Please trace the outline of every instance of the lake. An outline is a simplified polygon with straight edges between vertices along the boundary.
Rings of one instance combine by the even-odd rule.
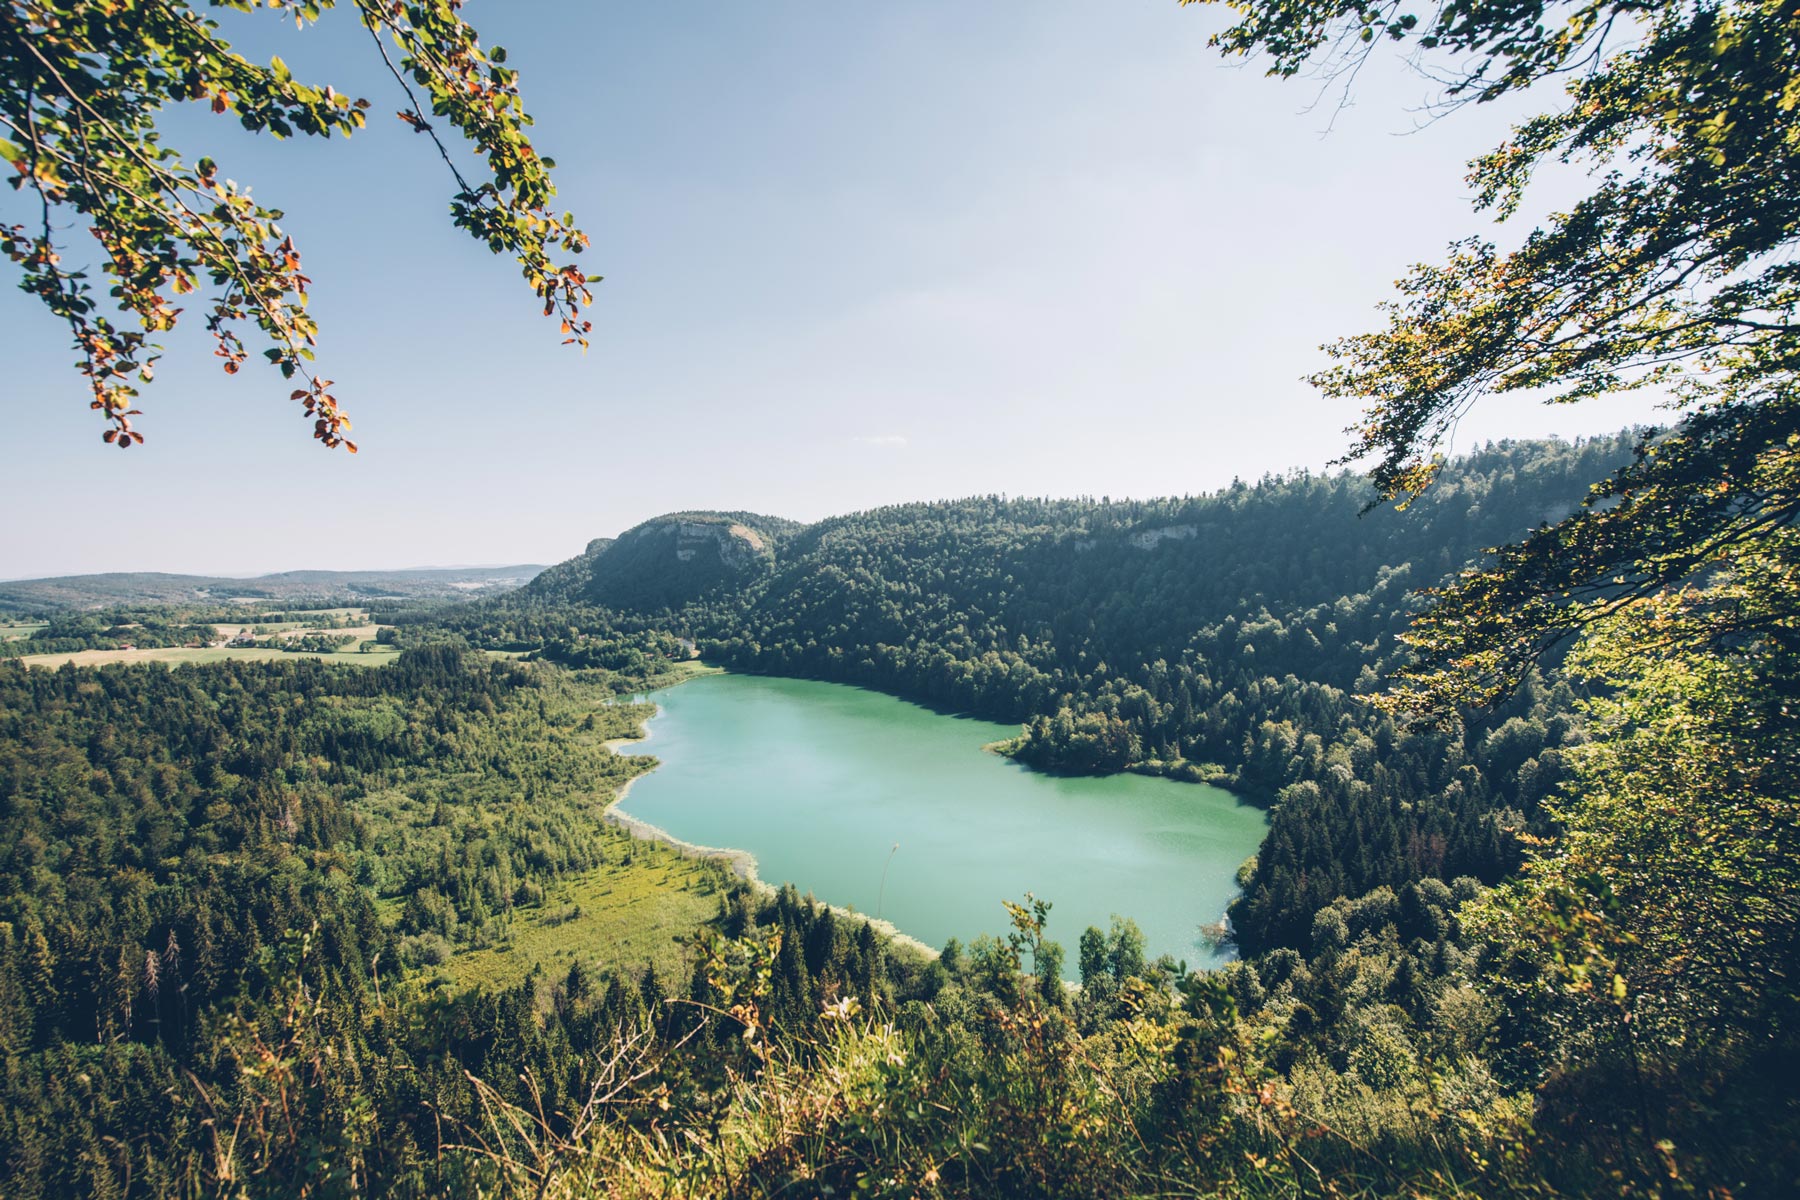
[[[662,766],[633,783],[620,809],[687,842],[750,852],[768,884],[792,883],[822,900],[882,917],[929,946],[1008,929],[1002,899],[1019,900],[1028,890],[1052,902],[1050,936],[1063,943],[1073,977],[1078,936],[1090,924],[1107,929],[1112,913],[1132,917],[1143,929],[1150,956],[1167,952],[1196,966],[1221,960],[1200,938],[1199,926],[1218,921],[1236,892],[1235,869],[1258,849],[1266,827],[1264,813],[1217,788],[1145,776],[1067,777],[1037,773],[981,747],[1017,735],[1017,726],[942,714],[884,694],[842,685],[781,678],[728,674],[703,677],[653,694],[662,711],[648,723],[649,737],[624,752],[655,754]]]

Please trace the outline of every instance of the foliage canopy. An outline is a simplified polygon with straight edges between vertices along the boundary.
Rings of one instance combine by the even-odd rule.
[[[261,353],[298,387],[294,392],[322,445],[355,451],[348,420],[326,381],[311,370],[317,327],[307,310],[309,282],[296,245],[278,224],[284,214],[253,199],[209,157],[191,158],[162,143],[158,124],[167,106],[196,101],[276,138],[348,136],[365,125],[370,102],[297,79],[279,56],[263,66],[237,54],[191,0],[9,0],[0,5],[0,156],[11,170],[10,186],[36,200],[34,220],[0,225],[0,248],[22,271],[21,285],[67,324],[107,442],[124,447],[143,440],[133,423],[138,384],[151,380],[159,348],[149,339],[176,326],[184,296],[209,288],[204,321],[226,373],[236,373],[251,353],[243,331],[248,324],[268,345]],[[355,0],[356,13],[405,100],[396,117],[432,140],[455,180],[452,220],[493,252],[515,254],[546,315],[559,318],[566,342],[586,346],[589,277],[552,257],[588,245],[572,216],[552,211],[551,162],[531,144],[517,77],[501,47],[484,47],[455,0]],[[214,0],[212,6],[249,14],[265,7],[303,29],[336,5],[331,0]],[[432,121],[446,122],[484,158],[485,176],[465,177]],[[97,273],[68,263],[70,219],[94,237],[102,254]],[[106,315],[101,288],[113,299],[122,320]]]
[[[1800,339],[1796,339],[1800,72],[1800,7],[1777,0],[1527,3],[1456,0],[1420,17],[1400,4],[1359,0],[1258,0],[1214,41],[1229,53],[1267,52],[1275,74],[1353,72],[1379,42],[1402,43],[1454,107],[1556,80],[1564,100],[1471,164],[1478,208],[1513,217],[1534,174],[1553,163],[1586,167],[1594,180],[1581,201],[1541,223],[1510,253],[1479,237],[1454,244],[1444,264],[1415,266],[1386,308],[1387,327],[1331,346],[1338,364],[1314,379],[1327,393],[1367,403],[1350,455],[1371,458],[1382,497],[1407,503],[1431,485],[1442,464],[1436,450],[1471,405],[1492,394],[1527,391],[1564,403],[1631,388],[1659,387],[1683,413],[1671,430],[1644,435],[1631,462],[1594,487],[1580,512],[1537,530],[1439,590],[1406,637],[1417,656],[1386,700],[1391,709],[1437,716],[1494,702],[1565,644],[1592,739],[1566,756],[1572,773],[1546,807],[1559,836],[1536,842],[1524,875],[1462,913],[1492,957],[1486,986],[1504,1000],[1517,1046],[1538,1048],[1539,1120],[1579,1119],[1612,1106],[1618,1137],[1593,1155],[1616,1180],[1732,1179],[1731,1191],[1792,1188],[1769,1147],[1792,1143],[1795,1004],[1796,681],[1800,650]]]
[[[1793,519],[1800,497],[1789,465],[1800,429],[1793,388],[1800,347],[1792,322],[1800,290],[1793,249],[1799,230],[1800,9],[1772,0],[1717,3],[1452,3],[1419,15],[1402,4],[1343,0],[1274,0],[1236,6],[1238,22],[1214,39],[1229,54],[1267,53],[1272,73],[1350,75],[1380,43],[1400,45],[1419,69],[1443,83],[1447,105],[1487,101],[1537,84],[1562,83],[1562,104],[1519,125],[1507,141],[1471,164],[1478,208],[1513,216],[1533,175],[1550,163],[1586,167],[1595,181],[1578,204],[1546,220],[1509,253],[1480,237],[1454,244],[1443,264],[1415,266],[1385,308],[1387,327],[1331,346],[1338,364],[1314,379],[1327,393],[1367,403],[1349,457],[1374,459],[1373,476],[1384,498],[1405,500],[1427,487],[1442,465],[1436,451],[1468,408],[1486,395],[1524,391],[1566,403],[1627,388],[1658,387],[1687,409],[1689,419],[1667,437],[1646,439],[1635,462],[1596,489],[1585,511],[1513,549],[1448,592],[1414,639],[1422,663],[1399,701],[1412,709],[1493,699],[1546,647],[1628,602],[1708,575],[1745,545]]]

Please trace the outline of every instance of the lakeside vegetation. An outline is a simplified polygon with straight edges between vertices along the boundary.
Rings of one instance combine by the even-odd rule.
[[[577,964],[600,975],[635,978],[650,966],[664,979],[684,979],[691,964],[685,939],[718,916],[721,895],[730,885],[730,875],[716,863],[652,840],[637,839],[621,844],[615,862],[597,870],[561,877],[547,887],[541,903],[516,913],[505,942],[455,954],[440,965],[438,974],[453,989],[503,990],[532,975],[563,977]]]
[[[459,974],[517,985],[544,951],[537,930],[553,919],[565,937],[608,945],[605,961],[633,976],[650,962],[671,963],[672,940],[718,910],[722,871],[663,853],[603,823],[610,794],[651,762],[612,755],[602,743],[631,731],[645,710],[605,703],[611,693],[559,672],[500,664],[442,646],[403,653],[387,672],[351,671],[291,655],[282,661],[44,671],[0,661],[0,829],[6,849],[0,905],[0,1034],[9,1068],[0,1121],[11,1195],[105,1192],[133,1178],[195,1181],[190,1168],[209,1152],[195,1107],[216,1102],[217,1087],[248,1086],[228,1061],[230,1038],[268,1033],[258,1022],[293,1018],[283,991],[316,966],[317,1019],[348,1017],[383,986],[420,1004]],[[140,1085],[202,1071],[153,1138]],[[553,898],[625,894],[648,898],[649,911],[547,909]],[[129,1148],[115,1161],[83,1152],[111,1138]],[[478,955],[510,953],[517,942],[517,968],[490,969]],[[63,1090],[71,1069],[88,1081],[79,1097]]]
[[[1508,244],[1470,237],[1402,279],[1378,330],[1336,343],[1317,387],[1363,406],[1347,451],[1370,475],[1300,473],[1166,501],[965,497],[800,523],[744,512],[678,512],[602,540],[504,599],[428,610],[372,592],[386,669],[351,670],[330,624],[264,631],[249,660],[29,668],[32,655],[225,653],[211,594],[162,609],[95,583],[113,609],[12,608],[43,623],[0,642],[0,1173],[8,1198],[891,1197],[1788,1197],[1800,1189],[1800,343],[1799,194],[1800,8],[1787,0],[1400,7],[1304,0],[1243,0],[1211,38],[1215,48],[1347,87],[1375,48],[1397,46],[1441,91],[1442,111],[1526,94],[1553,99],[1469,168],[1476,207],[1514,217],[1540,167],[1585,169],[1582,192]],[[692,650],[738,669],[847,681],[1018,723],[1012,755],[1047,772],[1137,771],[1225,782],[1270,810],[1227,931],[1244,956],[1214,972],[1153,958],[1125,915],[1063,947],[1046,938],[1047,899],[1005,899],[1010,931],[922,954],[787,887],[768,893],[610,827],[604,805],[651,762],[611,752],[646,711],[617,697],[694,674]],[[274,211],[160,140],[163,104],[206,99],[253,131],[351,133],[367,105],[232,53],[194,5],[51,0],[0,7],[0,155],[38,214],[0,229],[0,249],[69,331],[107,443],[130,448],[156,346],[194,289],[227,372],[244,365],[249,321],[324,446],[357,450],[329,382],[313,374],[307,276]],[[519,263],[565,340],[586,347],[589,275],[552,258],[587,243],[553,194],[511,71],[444,0],[394,6],[355,4],[408,97],[399,119],[452,160],[421,106],[487,156],[451,201],[456,222]],[[1502,443],[1454,461],[1439,453],[1473,403],[1502,392],[1569,403],[1643,386],[1669,397],[1669,425],[1578,445]],[[102,257],[90,273],[64,235],[91,224]],[[303,27],[331,5],[275,3]]]
[[[1138,769],[1222,781],[1271,806],[1271,829],[1230,914],[1245,963],[1182,983],[1169,963],[1144,969],[1182,999],[1157,1038],[1202,1037],[1208,1074],[1188,1100],[1209,1105],[1200,1141],[1109,1148],[1113,1187],[1142,1189],[1184,1157],[1178,1174],[1231,1191],[1307,1194],[1307,1171],[1380,1194],[1637,1192],[1676,1172],[1699,1189],[1777,1195],[1795,1164],[1784,1152],[1796,1123],[1781,1052],[1750,1054],[1743,1033],[1766,1029],[1774,1052],[1791,998],[1776,973],[1795,925],[1788,871],[1755,847],[1793,836],[1776,789],[1788,722],[1765,720],[1767,758],[1687,743],[1728,720],[1710,707],[1668,723],[1675,682],[1648,683],[1649,665],[1592,637],[1574,660],[1545,656],[1502,701],[1413,721],[1383,698],[1386,681],[1413,668],[1417,589],[1455,581],[1482,548],[1579,508],[1587,479],[1631,461],[1636,434],[1579,446],[1500,445],[1450,465],[1407,512],[1363,511],[1368,494],[1354,477],[1271,479],[1200,499],[1150,503],[972,500],[893,508],[772,532],[775,553],[688,575],[669,526],[691,541],[705,513],[649,521],[645,543],[670,551],[644,608],[583,604],[582,578],[607,571],[610,547],[588,553],[516,596],[399,626],[401,640],[453,633],[476,641],[652,659],[677,633],[733,667],[856,682],[1024,723],[1014,753],[1054,770]],[[1671,757],[1721,755],[1752,786],[1758,821],[1718,822],[1705,786],[1645,782],[1646,763],[1613,739],[1640,730]],[[1699,993],[1662,967],[1712,953],[1668,898],[1702,896],[1721,922],[1760,900],[1759,943]],[[1615,828],[1585,836],[1584,789],[1659,794],[1671,807],[1668,840],[1623,876],[1602,865],[1639,810],[1620,806]],[[1697,835],[1734,846],[1704,888],[1680,865]],[[1145,1137],[1146,1113],[1106,1089],[1130,1087],[1102,1073],[1105,1117]],[[1564,866],[1539,848],[1590,835],[1589,867]],[[1623,922],[1620,887],[1631,887],[1645,931],[1591,942]],[[621,558],[609,593],[627,596],[650,555]],[[1121,1027],[1078,1023],[1080,1054],[1097,1053]],[[893,1148],[918,1131],[884,1107]],[[1690,1043],[1679,1023],[1701,1021],[1716,1041]],[[777,1101],[745,1083],[744,1113]],[[686,577],[697,594],[669,607],[669,590]],[[986,997],[1026,996],[987,975]],[[716,531],[756,521],[746,514],[720,514]],[[1625,715],[1617,689],[1648,689]],[[1031,1137],[1005,1153],[1049,1153]],[[1670,958],[1645,953],[1653,928]],[[1242,1177],[1234,1153],[1264,1165]],[[1175,1123],[1196,1137],[1190,1108]],[[1742,651],[1727,644],[1715,671]]]
[[[1717,865],[1698,880],[1677,855],[1729,772],[1765,769],[1731,756],[1756,685],[1707,669],[1714,690],[1630,675],[1643,665],[1587,652],[1534,678],[1504,706],[1445,725],[1409,724],[1373,705],[1369,676],[1404,665],[1416,567],[1387,559],[1395,546],[1450,573],[1469,544],[1542,510],[1622,444],[1498,447],[1452,469],[1444,499],[1334,555],[1361,499],[1353,480],[1303,476],[1157,506],[979,500],[878,511],[796,531],[679,609],[602,609],[539,593],[390,617],[399,651],[380,673],[305,660],[40,671],[1,661],[0,1026],[8,1069],[0,1138],[19,1195],[424,1195],[467,1193],[769,1195],[791,1186],[896,1194],[1630,1194],[1664,1177],[1675,1145],[1682,1180],[1730,1180],[1735,1195],[1778,1195],[1791,1164],[1782,1056],[1685,1043],[1678,1023],[1732,1031],[1778,1023],[1783,994],[1748,986],[1779,954],[1793,894],[1753,839],[1789,837],[1791,824],[1706,825]],[[689,657],[692,640],[723,658],[847,673],[894,670],[889,687],[978,704],[1054,703],[1050,724],[1107,722],[1138,744],[1117,766],[1193,761],[1271,804],[1271,830],[1232,913],[1243,960],[1209,973],[1151,960],[1128,919],[1061,947],[1043,937],[1044,910],[1018,897],[1011,934],[921,955],[786,888],[772,894],[604,824],[606,799],[654,761],[611,753],[649,710],[612,699],[715,669]],[[1593,734],[1623,727],[1655,731],[1651,759],[1688,772],[1639,876],[1605,876],[1606,821],[1634,822],[1642,807],[1575,808],[1578,786],[1632,797],[1644,785],[1638,754]],[[1763,872],[1760,942],[1707,961],[1728,1004],[1658,982],[1657,965],[1697,941],[1677,903],[1725,917],[1749,872]],[[1642,929],[1572,958],[1560,898],[1602,877]],[[1557,835],[1593,847],[1587,865],[1518,867]],[[1205,537],[1141,538],[1174,514],[1212,522]],[[1077,626],[1024,623],[1046,602],[1091,615]],[[1690,711],[1680,733],[1648,713],[1680,694]],[[1280,525],[1289,540],[1276,558],[1231,547],[1261,547]],[[882,641],[883,621],[912,622],[906,644]],[[251,1136],[221,1156],[222,1120]]]
[[[1039,769],[1092,772],[1137,769],[1220,785],[1271,809],[1271,830],[1231,916],[1239,945],[1249,954],[1286,946],[1307,951],[1315,912],[1339,898],[1466,874],[1492,885],[1519,866],[1523,839],[1550,832],[1542,804],[1565,776],[1565,752],[1582,738],[1573,689],[1562,679],[1536,678],[1505,703],[1442,726],[1411,726],[1367,703],[1408,652],[1401,639],[1419,605],[1414,590],[1443,582],[1482,551],[1576,507],[1590,480],[1630,456],[1630,435],[1580,444],[1502,444],[1454,463],[1433,491],[1403,512],[1363,511],[1373,493],[1353,474],[1265,479],[1208,496],[1144,502],[972,499],[882,509],[772,532],[773,559],[749,559],[729,590],[709,574],[694,576],[695,599],[660,608],[670,586],[695,564],[656,541],[670,523],[695,525],[694,513],[645,523],[664,559],[588,554],[508,598],[396,621],[404,642],[412,620],[459,632],[478,645],[532,646],[553,661],[597,661],[594,644],[633,666],[674,650],[670,631],[696,640],[710,660],[739,669],[854,683],[1024,727],[1009,752]],[[609,595],[628,597],[645,561],[668,576],[644,593],[651,606],[600,608],[579,602],[610,569]],[[614,547],[643,542],[634,529]]]
[[[982,747],[1008,728],[966,715],[949,716],[872,690],[816,681],[732,673],[657,692],[653,739],[643,747],[663,763],[655,773],[633,782],[621,816],[689,845],[730,848],[739,871],[777,885],[787,880],[846,910],[880,915],[905,935],[930,947],[1006,928],[996,897],[1039,886],[1056,900],[1048,935],[1070,947],[1088,923],[1105,927],[1113,913],[1129,913],[1142,928],[1151,954],[1167,953],[1196,967],[1227,961],[1198,931],[1219,921],[1236,892],[1234,874],[1266,833],[1266,813],[1222,791],[1132,774],[1060,778],[1007,763]]]

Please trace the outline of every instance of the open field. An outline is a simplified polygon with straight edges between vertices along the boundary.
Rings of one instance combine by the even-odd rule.
[[[381,626],[373,623],[364,623],[321,628],[291,624],[280,627],[254,627],[249,630],[255,636],[273,636],[291,640],[310,635],[331,636],[352,636],[361,639],[373,639]]]
[[[263,613],[247,612],[240,618],[235,617],[213,622],[222,633],[232,633],[241,630],[260,636],[291,632],[346,633],[375,628],[366,609],[356,608],[333,608],[329,609],[283,609],[280,614],[285,617],[290,614],[302,617],[331,618],[334,627],[327,629],[310,627],[301,620],[268,620]]]
[[[234,623],[220,623],[216,626],[224,640],[228,642],[240,636],[252,637],[262,641],[294,641],[308,636],[335,637],[347,636],[361,640],[373,640],[381,627],[373,624],[337,628],[254,626],[241,626]]]
[[[233,659],[268,661],[304,656],[363,666],[379,666],[392,662],[397,656],[397,648],[383,645],[366,654],[353,646],[348,649],[329,653],[298,653],[265,648],[191,647],[172,647],[126,650],[93,650],[25,656],[19,660],[30,666],[56,668],[68,663],[80,666],[96,666],[114,663],[163,662],[172,665],[215,662]]]
[[[354,637],[358,641],[343,649],[327,653],[307,652],[307,656],[363,666],[378,666],[392,661],[398,649],[384,645],[364,654],[359,647],[360,642],[373,640],[381,627],[371,622],[367,609],[356,607],[329,608],[284,610],[297,616],[332,618],[333,628],[313,628],[300,621],[259,621],[255,612],[246,613],[245,619],[214,622],[222,642],[243,635],[261,638],[297,638],[309,635]],[[233,647],[217,644],[205,647],[159,647],[136,649],[96,649],[21,656],[21,661],[30,666],[56,668],[66,664],[85,666],[154,661],[175,664],[207,663],[233,659],[268,661],[286,657],[293,652],[267,647]],[[9,633],[22,637],[43,625],[0,625],[0,640],[7,640]]]
[[[560,881],[541,907],[515,912],[512,941],[507,946],[459,953],[438,969],[438,975],[456,988],[511,986],[537,965],[553,978],[561,977],[576,960],[605,968],[622,967],[634,973],[653,963],[663,980],[685,979],[688,967],[683,948],[675,939],[693,932],[700,924],[717,916],[723,870],[714,863],[692,858],[659,843],[621,837],[618,843],[623,858],[610,861],[601,868]]]
[[[37,622],[30,623],[0,623],[0,641],[8,641],[28,637],[45,627],[45,623]]]

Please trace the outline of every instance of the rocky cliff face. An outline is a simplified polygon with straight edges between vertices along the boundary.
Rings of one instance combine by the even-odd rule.
[[[545,585],[526,592],[553,602],[582,601],[639,610],[677,607],[725,589],[743,586],[773,569],[777,541],[800,527],[792,522],[750,513],[689,512],[665,515],[643,523],[613,539],[595,539],[584,554],[551,570]]]
[[[1182,541],[1198,537],[1198,526],[1191,524],[1178,524],[1143,530],[1127,535],[1127,543],[1137,550],[1152,550],[1165,541]],[[1099,539],[1090,537],[1076,540],[1073,544],[1075,550],[1081,554],[1090,551],[1100,544]]]
[[[1153,549],[1162,542],[1168,540],[1185,540],[1197,537],[1198,527],[1191,524],[1181,524],[1145,530],[1130,535],[1130,543],[1135,547],[1142,550]]]
[[[678,562],[690,562],[708,555],[715,556],[723,564],[735,570],[741,570],[751,565],[756,556],[768,554],[768,543],[745,524],[734,522],[727,524],[714,522],[680,521],[675,524],[675,555]]]

